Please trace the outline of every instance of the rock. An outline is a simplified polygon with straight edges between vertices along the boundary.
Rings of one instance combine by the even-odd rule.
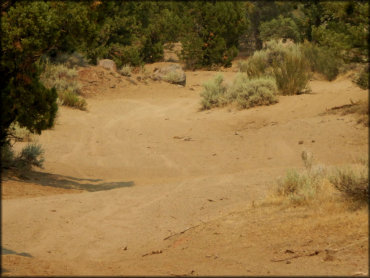
[[[184,86],[186,85],[186,77],[185,73],[179,64],[171,64],[170,65],[155,69],[153,74],[152,77],[153,80],[162,80],[168,82],[172,84],[176,84]]]
[[[100,66],[108,70],[114,71],[118,70],[117,69],[116,65],[114,61],[109,59],[101,59],[103,60],[99,60],[98,65],[99,66]]]

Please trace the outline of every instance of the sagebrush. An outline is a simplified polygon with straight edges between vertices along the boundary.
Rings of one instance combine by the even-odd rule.
[[[227,88],[225,84],[224,85],[224,80],[223,76],[220,74],[215,77],[215,78],[204,83],[203,86],[204,88],[201,94],[202,99],[201,102],[202,109],[209,109],[213,107],[216,107],[224,105],[228,102],[226,96]]]
[[[78,73],[76,68],[70,68],[63,64],[54,64],[47,61],[42,65],[44,69],[40,77],[40,79],[47,88],[54,88],[57,90],[59,102],[60,104],[76,108],[82,110],[86,110],[87,105],[86,100],[82,98],[79,94],[81,93],[81,84],[77,81],[77,77]]]
[[[281,42],[271,41],[266,43],[265,49],[256,52],[245,62],[239,62],[239,71],[246,72],[249,77],[271,76],[275,78],[278,89],[281,94],[286,95],[298,94],[306,90],[308,82],[311,76],[310,66],[308,61],[301,52],[297,44],[285,44]]]
[[[277,93],[277,86],[274,78],[270,77],[263,77],[251,79],[247,76],[243,74],[238,74],[234,80],[232,85],[228,90],[228,102],[234,102],[241,108],[249,108],[254,106],[263,105],[268,105],[273,104],[278,102]]]

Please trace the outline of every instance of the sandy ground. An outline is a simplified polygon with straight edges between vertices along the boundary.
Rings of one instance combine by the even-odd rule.
[[[98,69],[91,69],[84,72],[88,112],[61,106],[55,127],[36,138],[45,150],[45,169],[32,172],[25,181],[9,176],[2,179],[2,263],[3,275],[182,275],[368,275],[368,218],[366,210],[330,212],[323,209],[264,207],[253,207],[253,202],[265,198],[277,177],[283,175],[288,168],[302,168],[301,152],[306,149],[314,154],[315,162],[327,165],[344,165],[368,154],[368,128],[357,123],[355,115],[322,114],[328,109],[355,101],[368,99],[367,92],[357,87],[345,76],[332,82],[317,80],[310,81],[312,94],[280,97],[278,104],[239,111],[232,107],[199,111],[200,94],[203,82],[214,76],[217,72],[207,71],[187,72],[187,85],[183,87],[157,81],[140,82]],[[225,79],[231,81],[236,74],[233,69],[223,72]],[[147,66],[149,71],[160,64]],[[17,148],[21,148],[24,143],[18,143]],[[98,83],[101,76],[105,81]]]

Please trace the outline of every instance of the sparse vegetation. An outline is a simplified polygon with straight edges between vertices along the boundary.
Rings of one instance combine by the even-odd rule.
[[[368,162],[364,165],[357,165],[357,167],[348,167],[336,168],[333,174],[329,178],[330,182],[334,185],[336,189],[343,193],[345,197],[356,203],[363,204],[369,204],[369,187],[368,166]]]
[[[277,180],[276,196],[280,198],[280,203],[287,202],[296,205],[307,205],[318,201],[323,202],[330,200],[330,198],[324,199],[323,195],[334,195],[329,192],[334,189],[342,193],[345,200],[358,207],[369,202],[368,160],[363,160],[359,163],[353,166],[341,167],[331,170],[324,166],[317,165],[312,166],[313,157],[311,153],[303,152],[302,157],[305,166],[305,170],[301,172],[291,169],[287,171],[286,176]],[[337,198],[336,202],[340,201]]]
[[[335,107],[327,111],[326,113],[332,114],[333,113],[339,113],[342,115],[352,114],[356,114],[357,116],[357,123],[361,124],[361,123],[366,126],[369,126],[369,105],[368,101],[364,101],[352,102],[351,100],[351,104],[347,104],[342,106]]]
[[[85,100],[79,95],[81,88],[81,86],[77,80],[77,70],[74,68],[70,68],[62,64],[53,64],[48,61],[47,60],[43,66],[44,70],[40,77],[40,79],[47,88],[54,88],[57,90],[59,102],[60,104],[76,108],[82,110],[86,110],[87,104]]]

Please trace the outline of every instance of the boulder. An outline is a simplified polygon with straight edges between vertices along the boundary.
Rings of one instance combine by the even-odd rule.
[[[116,71],[117,69],[116,65],[114,61],[109,59],[101,59],[103,60],[99,60],[98,65],[99,66],[100,66],[108,70],[112,71]]]
[[[158,68],[154,69],[154,72],[152,78],[154,80],[161,80],[174,84],[178,84],[184,86],[186,85],[186,75],[185,73],[179,64],[170,64],[172,65],[165,66],[158,69]]]

